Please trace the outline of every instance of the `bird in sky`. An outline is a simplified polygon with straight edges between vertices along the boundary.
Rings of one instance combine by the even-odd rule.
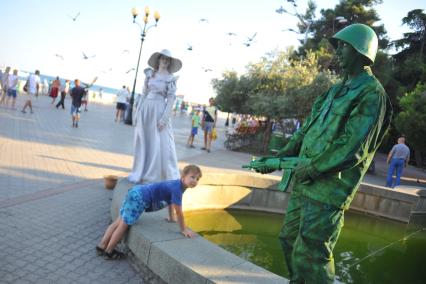
[[[280,6],[279,8],[274,11],[277,13],[282,14],[286,12],[286,10],[282,7],[284,6]]]
[[[203,67],[201,68],[205,71],[203,72],[209,72],[214,71],[212,69]]]
[[[95,57],[96,55],[87,56],[84,52],[82,52],[83,56],[83,59],[87,60],[87,59]]]
[[[293,6],[296,7],[297,7],[296,1],[294,0],[287,0],[287,2],[292,3]]]
[[[257,32],[255,32],[251,37],[247,37],[248,41],[248,42],[252,42],[255,37],[257,34]]]
[[[282,32],[289,31],[297,33],[299,33],[299,32],[291,28],[287,28],[289,29],[283,29]]]
[[[247,41],[243,43],[246,47],[252,46],[250,45],[254,42],[253,41],[257,34],[257,32],[255,32],[251,37],[247,37]]]
[[[108,70],[100,71],[105,74],[106,73],[107,73],[111,72],[113,68],[109,68]]]
[[[188,45],[187,50],[190,51],[194,50],[193,49],[193,46],[189,44]]]
[[[121,52],[123,53],[130,53],[130,51],[126,49]]]
[[[79,16],[80,14],[80,12],[78,12],[74,17],[69,15],[68,16],[75,22]]]
[[[203,22],[208,23],[209,23],[208,19],[202,18],[199,20],[199,23]]]
[[[134,68],[129,69],[126,73],[127,74],[136,69]]]
[[[55,54],[55,56],[63,60],[64,60],[64,57],[63,56],[59,54]]]
[[[237,34],[232,32],[227,32],[229,33],[225,33],[229,36],[229,44],[231,47],[232,43],[232,37],[237,36]]]

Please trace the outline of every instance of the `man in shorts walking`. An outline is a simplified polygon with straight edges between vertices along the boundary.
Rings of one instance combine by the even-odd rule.
[[[29,96],[25,103],[23,108],[21,111],[22,113],[26,113],[26,111],[27,105],[30,109],[30,112],[33,113],[32,103],[32,99],[34,96],[38,96],[39,85],[40,83],[40,79],[39,74],[40,76],[40,71],[36,69],[35,74],[30,74],[30,75],[27,80],[28,86],[28,94]]]
[[[80,119],[80,108],[82,103],[82,99],[84,95],[85,91],[80,85],[80,80],[76,79],[75,79],[74,83],[75,83],[74,89],[73,87],[71,91],[72,102],[71,107],[72,123],[72,127],[78,128],[78,123]]]

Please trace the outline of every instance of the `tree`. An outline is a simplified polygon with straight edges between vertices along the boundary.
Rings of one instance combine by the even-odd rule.
[[[392,42],[396,49],[401,51],[394,55],[396,69],[395,74],[395,78],[399,81],[410,91],[414,89],[418,82],[422,82],[426,81],[426,57],[425,55],[426,51],[425,47],[426,27],[426,14],[420,9],[416,9],[408,12],[407,16],[402,19],[402,24],[409,26],[412,31],[404,34],[402,39]]]
[[[298,57],[305,56],[307,51],[313,51],[318,58],[322,69],[330,69],[338,72],[338,65],[333,60],[333,49],[327,40],[341,29],[353,23],[363,23],[373,28],[378,36],[379,40],[379,48],[386,49],[390,43],[383,24],[379,25],[376,23],[380,21],[377,11],[374,9],[374,5],[382,3],[382,0],[342,0],[332,9],[321,9],[319,19],[314,18],[316,6],[314,2],[308,0],[308,8],[304,14],[296,12],[290,15],[297,16],[299,20],[298,27],[299,33],[307,35],[301,42],[301,45],[294,56]]]
[[[423,84],[418,84],[413,92],[408,93],[400,99],[400,104],[402,111],[397,115],[395,124],[399,132],[406,136],[409,144],[414,148],[415,156],[417,166],[423,166],[422,153],[426,153],[426,83]]]
[[[284,51],[274,51],[267,54],[258,62],[247,65],[247,73],[242,76],[238,77],[235,72],[228,72],[223,74],[223,79],[214,79],[212,83],[217,93],[216,101],[221,105],[222,110],[227,111],[235,111],[240,113],[266,117],[268,124],[268,128],[270,131],[272,120],[282,125],[283,119],[294,118],[302,120],[309,114],[313,101],[330,87],[335,78],[329,71],[320,71],[317,58],[314,53],[308,52],[305,58],[295,60],[291,59],[292,49]],[[267,131],[264,142],[264,150],[269,141],[269,132]]]
[[[245,105],[246,104],[249,91],[248,82],[244,77],[239,78],[237,72],[229,71],[222,74],[223,79],[213,79],[212,82],[213,88],[216,92],[216,103],[220,110],[225,112],[229,112],[246,113],[247,111]]]

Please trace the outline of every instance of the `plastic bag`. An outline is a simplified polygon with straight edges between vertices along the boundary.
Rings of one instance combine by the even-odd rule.
[[[212,131],[212,140],[216,140],[217,138],[217,133],[216,128],[213,128]]]

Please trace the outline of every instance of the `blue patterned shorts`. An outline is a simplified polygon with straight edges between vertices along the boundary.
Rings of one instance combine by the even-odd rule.
[[[127,194],[125,199],[120,210],[120,215],[123,220],[127,225],[131,225],[135,224],[138,219],[143,212],[144,212],[146,207],[146,203],[143,199],[142,193],[138,190],[130,190]]]

